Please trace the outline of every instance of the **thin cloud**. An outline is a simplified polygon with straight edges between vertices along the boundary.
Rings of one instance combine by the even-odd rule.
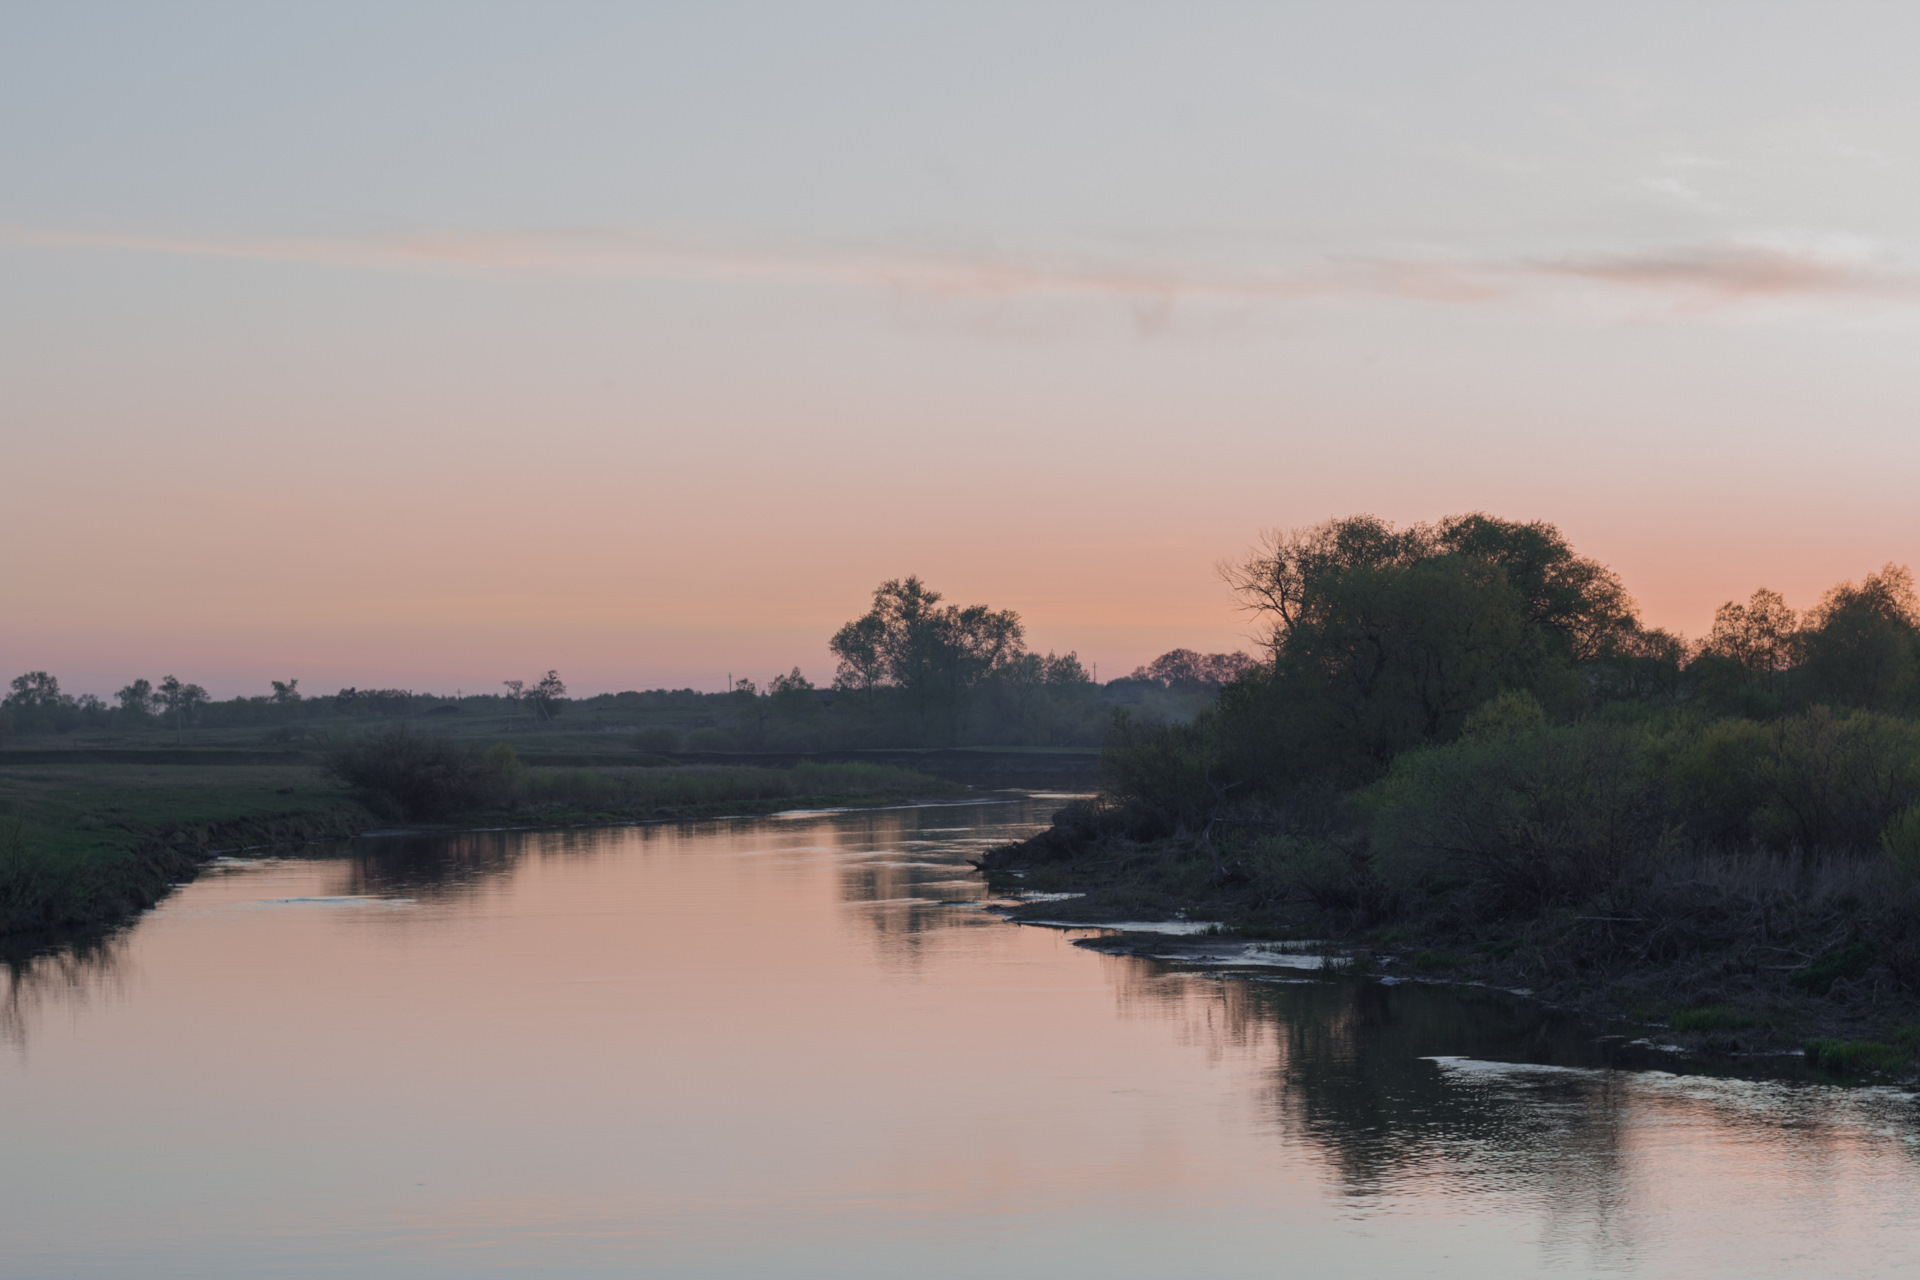
[[[1845,237],[1771,236],[1712,244],[1520,260],[1348,257],[1285,270],[1198,263],[1123,261],[976,250],[940,251],[806,244],[751,243],[692,233],[584,229],[518,232],[449,231],[406,236],[202,239],[0,226],[0,242],[20,245],[308,264],[363,270],[456,270],[879,287],[939,299],[1095,298],[1122,302],[1148,337],[1166,330],[1175,304],[1187,299],[1246,303],[1386,298],[1459,306],[1533,297],[1571,280],[1600,285],[1625,296],[1659,296],[1704,309],[1783,299],[1871,299],[1908,301],[1920,297],[1920,275],[1884,246]]]
[[[1830,241],[1807,244],[1752,242],[1570,257],[1532,262],[1532,269],[1544,275],[1576,278],[1633,290],[1684,296],[1703,302],[1725,304],[1800,298],[1863,298],[1905,300],[1920,297],[1920,276],[1891,255],[1855,241]]]
[[[0,240],[24,245],[267,261],[368,269],[460,269],[630,275],[657,278],[873,284],[940,297],[1116,296],[1157,315],[1181,297],[1280,300],[1367,294],[1450,302],[1484,299],[1504,287],[1461,267],[1432,262],[1353,259],[1294,270],[1260,270],[1187,263],[1120,262],[987,251],[938,251],[731,243],[692,235],[586,230],[522,232],[447,232],[399,237],[206,239],[0,227]]]

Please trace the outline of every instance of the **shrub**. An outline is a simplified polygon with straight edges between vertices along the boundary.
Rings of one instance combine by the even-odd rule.
[[[644,753],[667,755],[683,750],[686,735],[677,727],[669,725],[653,725],[643,727],[636,732],[633,743],[637,750]]]
[[[484,747],[418,734],[402,727],[379,735],[345,740],[330,746],[323,765],[326,772],[351,786],[371,808],[390,817],[408,820],[433,819],[462,811],[507,807],[515,801],[526,774],[513,750],[505,744]]]
[[[1505,691],[1483,704],[1466,718],[1462,728],[1462,736],[1477,739],[1495,738],[1539,727],[1545,721],[1545,713],[1538,699],[1530,692]]]
[[[1877,957],[1876,949],[1871,942],[1859,941],[1840,947],[1821,956],[1808,966],[1789,975],[1789,984],[1816,996],[1825,996],[1837,981],[1858,979],[1871,967]]]
[[[1909,885],[1920,879],[1920,804],[1914,804],[1896,815],[1888,824],[1881,837],[1881,847],[1884,855],[1899,878]]]
[[[1788,718],[1769,728],[1771,751],[1764,761],[1762,781],[1769,797],[1759,816],[1761,837],[1771,843],[1795,842],[1804,851],[1839,848],[1871,850],[1892,818],[1920,798],[1920,725],[1872,712],[1856,711],[1838,715],[1821,706],[1801,715]]]
[[[1536,908],[1557,901],[1587,899],[1615,885],[1637,862],[1665,846],[1670,838],[1649,739],[1634,726],[1593,723],[1466,739],[1405,754],[1358,801],[1370,829],[1374,869],[1393,889],[1429,889],[1461,881],[1487,886],[1500,906]]]
[[[1213,716],[1205,713],[1191,725],[1140,723],[1120,711],[1116,715],[1099,763],[1103,791],[1128,809],[1155,815],[1168,830],[1196,828],[1203,825],[1221,798],[1214,784],[1226,785],[1224,776],[1216,775],[1213,757]]]

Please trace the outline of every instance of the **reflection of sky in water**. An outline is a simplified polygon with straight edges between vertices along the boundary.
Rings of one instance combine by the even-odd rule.
[[[1915,1255],[1916,1105],[1908,1094],[1615,1072],[1580,1027],[1435,988],[1238,979],[1076,949],[1064,930],[1015,928],[976,908],[988,895],[960,859],[1045,815],[1047,803],[1021,804],[679,826],[381,840],[332,861],[266,860],[216,868],[112,945],[17,972],[0,1026],[13,1046],[0,1061],[0,1277],[58,1274],[457,1276],[515,1267],[540,1274],[677,1275],[1776,1275],[1893,1273]]]

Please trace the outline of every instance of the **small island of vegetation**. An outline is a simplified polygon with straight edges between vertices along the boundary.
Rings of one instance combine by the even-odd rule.
[[[1190,723],[1118,722],[1102,754],[1099,798],[1065,807],[1047,832],[983,858],[982,869],[1011,888],[1087,895],[1027,912],[1091,920],[1207,919],[1244,938],[1328,939],[1359,967],[1522,990],[1566,1007],[1658,1025],[1678,1042],[1727,1054],[1798,1048],[1832,1070],[1907,1070],[1920,1041],[1920,613],[1909,572],[1896,566],[1834,589],[1802,616],[1770,590],[1722,607],[1700,643],[1644,626],[1617,575],[1575,552],[1554,527],[1475,514],[1402,529],[1365,515],[1276,535],[1223,574],[1265,630],[1265,654]]]

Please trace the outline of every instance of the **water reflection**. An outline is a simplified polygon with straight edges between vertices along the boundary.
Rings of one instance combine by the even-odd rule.
[[[6,961],[6,992],[0,1000],[0,1044],[24,1049],[30,1026],[52,1005],[80,1008],[97,999],[125,992],[128,936],[123,932],[81,941],[55,951]]]
[[[1046,801],[551,833],[493,832],[355,843],[334,857],[219,867],[107,945],[13,967],[0,1034],[33,1046],[0,1092],[0,1274],[471,1274],[475,1258],[545,1274],[837,1275],[1389,1273],[1805,1274],[1805,1253],[1856,1275],[1896,1269],[1920,1243],[1904,1214],[1920,1193],[1920,1115],[1907,1093],[1647,1072],[1616,1040],[1502,995],[1272,973],[1226,977],[1072,947],[1070,934],[1000,922],[964,858],[1046,819]]]

